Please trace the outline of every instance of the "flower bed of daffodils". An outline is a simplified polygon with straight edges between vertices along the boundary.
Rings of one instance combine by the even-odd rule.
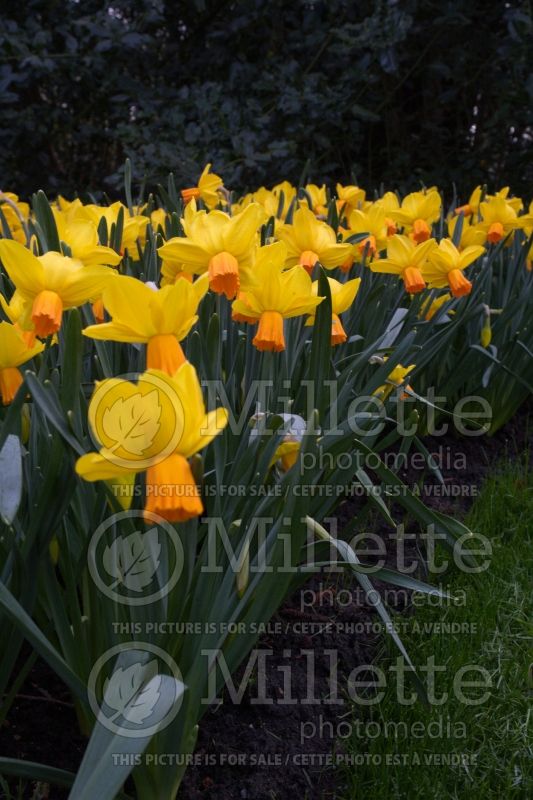
[[[343,531],[329,532],[324,522],[356,491],[394,527],[392,500],[451,549],[473,536],[460,522],[426,507],[379,455],[393,445],[420,452],[435,476],[440,477],[420,437],[445,421],[465,435],[490,434],[508,420],[531,391],[533,372],[531,237],[533,210],[506,188],[494,193],[478,186],[468,199],[444,198],[436,187],[401,196],[392,191],[373,196],[354,185],[296,187],[287,182],[238,197],[207,166],[195,187],[178,188],[173,176],[151,196],[133,201],[129,164],[125,165],[125,201],[99,206],[90,197],[49,200],[38,191],[27,204],[11,193],[0,193],[0,482],[0,611],[6,646],[0,656],[0,688],[6,699],[0,713],[1,721],[37,655],[46,660],[72,692],[81,729],[90,739],[77,777],[43,764],[37,769],[4,758],[0,771],[73,786],[72,798],[114,798],[131,772],[137,797],[175,798],[187,759],[161,764],[155,758],[111,760],[111,754],[192,753],[204,709],[254,646],[261,629],[291,591],[319,569],[343,562],[367,592],[374,587]],[[373,577],[437,596],[441,589],[384,568]],[[385,603],[373,603],[383,621],[390,621]],[[405,660],[409,658],[397,633],[391,633]],[[21,656],[24,640],[32,646],[29,658]]]

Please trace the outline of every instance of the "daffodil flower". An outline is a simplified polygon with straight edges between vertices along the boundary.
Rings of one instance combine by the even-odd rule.
[[[396,194],[390,191],[384,193],[382,197],[375,201],[374,205],[383,209],[386,215],[385,219],[387,227],[387,236],[390,237],[397,233],[398,226],[395,221],[391,216],[391,212],[398,211],[400,207],[400,203]]]
[[[508,198],[510,187],[504,187],[493,195],[485,194],[484,199],[482,186],[478,185],[471,194],[467,203],[455,209],[455,214],[463,213],[465,217],[479,214],[480,210],[480,204],[483,199],[488,202],[496,198],[501,198],[517,212],[521,210],[523,206],[521,198]]]
[[[109,379],[98,383],[89,405],[89,421],[94,439],[99,445],[99,451],[86,454],[76,461],[76,472],[87,481],[102,480],[117,484],[130,480],[140,472],[146,472],[146,490],[145,511],[154,513],[171,522],[183,521],[202,514],[203,508],[200,491],[194,479],[188,459],[208,445],[226,426],[229,414],[223,407],[206,413],[199,381],[193,366],[186,361],[172,377],[158,370],[148,370],[140,376],[136,384],[118,379]]]
[[[190,283],[193,283],[193,274],[187,271],[184,266],[172,261],[168,261],[162,260],[161,267],[161,287],[173,285],[180,280],[184,280]]]
[[[28,204],[19,200],[16,194],[9,192],[0,192],[0,206],[6,222],[14,239],[22,244],[26,244],[26,233],[23,227],[29,218],[30,209]]]
[[[486,250],[481,246],[470,246],[460,252],[450,239],[442,239],[437,247],[431,250],[428,256],[429,263],[424,266],[423,275],[431,287],[440,288],[448,285],[454,297],[460,297],[470,293],[472,286],[471,282],[463,275],[463,270],[483,254]]]
[[[365,203],[366,191],[355,185],[348,185],[344,186],[340,183],[336,183],[337,207],[339,211],[344,207],[347,212],[357,209],[362,209]]]
[[[183,222],[185,237],[174,237],[158,249],[158,253],[166,264],[176,264],[177,268],[198,274],[208,273],[210,288],[218,294],[225,294],[228,299],[233,299],[252,266],[257,242],[257,231],[264,218],[264,211],[256,204],[251,204],[240,213],[232,217],[220,210],[215,210],[209,213],[197,210],[193,199],[186,207]]]
[[[17,289],[10,298],[9,302],[0,293],[0,305],[8,319],[15,327],[26,343],[28,347],[32,347],[35,343],[36,335],[34,330],[24,330],[19,322],[24,319],[27,308],[25,301],[23,297]]]
[[[405,368],[402,364],[397,364],[389,374],[386,379],[386,383],[377,388],[373,393],[377,397],[383,401],[385,401],[395,389],[400,387],[405,384],[409,374],[410,374],[416,366],[413,364]],[[408,395],[404,392],[400,397],[400,399],[406,399]],[[407,390],[411,389],[411,387],[407,385]],[[384,362],[388,359],[384,358]]]
[[[356,296],[360,286],[361,278],[356,278],[344,283],[328,278],[332,304],[332,320],[331,343],[334,347],[347,341],[347,336],[340,319],[340,315],[350,308]],[[318,281],[314,281],[312,288],[313,294],[318,296]],[[315,321],[315,316],[314,314],[306,320],[306,325],[313,325]]]
[[[3,320],[0,324],[0,396],[4,405],[11,403],[23,381],[22,375],[18,367],[31,359],[45,348],[42,342],[38,342],[29,348],[20,332],[15,326]]]
[[[101,295],[106,285],[117,276],[110,268],[103,266],[84,266],[81,261],[63,256],[56,252],[51,251],[37,257],[17,241],[0,239],[0,258],[9,276],[25,303],[25,310],[18,321],[23,329],[30,329],[32,321],[37,336],[44,338],[57,332],[61,325],[63,310],[81,305]]]
[[[144,245],[146,238],[146,230],[150,222],[149,218],[141,214],[130,215],[128,210],[121,202],[117,201],[109,206],[99,206],[94,204],[80,205],[75,208],[73,218],[77,220],[82,219],[90,220],[98,227],[102,218],[106,220],[107,229],[110,233],[112,225],[117,225],[119,213],[123,210],[123,228],[121,244],[121,251],[123,255],[126,250],[135,261],[137,257],[137,241]]]
[[[286,180],[276,185],[270,190],[262,186],[254,192],[247,194],[232,206],[233,213],[238,213],[252,203],[256,203],[264,209],[266,218],[274,217],[276,223],[285,218],[292,201],[297,195],[297,191],[295,187]],[[283,203],[280,201],[283,193]]]
[[[166,211],[162,208],[159,208],[152,211],[150,215],[150,219],[153,230],[157,232],[160,226],[164,232],[165,230],[165,225],[168,215]]]
[[[470,223],[467,219],[463,219],[463,225],[461,233],[461,238],[458,244],[458,249],[463,250],[470,246],[479,245],[483,245],[486,240],[486,236],[485,232],[476,226]],[[459,218],[459,216],[453,216],[448,222],[448,229],[449,237],[453,238]]]
[[[270,461],[270,467],[276,465],[278,469],[284,472],[288,471],[297,461],[302,442],[306,431],[306,422],[300,415],[294,414],[280,413],[279,415],[283,420],[287,428],[280,443]],[[251,441],[256,437],[261,435],[262,426],[267,416],[264,412],[259,412],[250,419],[255,425],[250,432],[250,439]]]
[[[294,212],[292,224],[281,225],[277,232],[278,238],[287,245],[287,259],[286,266],[291,267],[297,265],[303,266],[310,275],[318,261],[325,269],[332,269],[341,265],[351,254],[351,245],[342,243],[338,245],[335,233],[331,227],[326,223],[317,219],[310,209],[303,206]]]
[[[65,217],[65,219],[69,221],[75,218],[79,209],[82,208],[83,204],[79,198],[75,198],[74,200],[70,201],[61,195],[58,195],[56,199],[56,205],[59,210]]]
[[[308,274],[298,266],[284,271],[286,260],[286,247],[279,242],[260,249],[254,270],[254,284],[247,287],[243,297],[233,302],[233,313],[259,321],[258,331],[252,342],[257,349],[279,352],[285,349],[284,327],[283,320],[289,318],[306,314],[312,314],[315,308],[324,298],[312,294],[312,283]]]
[[[485,202],[480,203],[479,209],[482,219],[478,222],[476,227],[480,230],[484,232],[488,241],[493,244],[497,243],[509,233],[514,230],[525,227],[528,223],[527,216],[518,217],[516,212],[512,205],[500,196],[496,196]]]
[[[181,191],[182,198],[185,203],[189,203],[193,199],[202,199],[205,204],[208,208],[215,208],[220,202],[221,198],[220,191],[223,186],[223,180],[216,174],[210,172],[211,164],[207,164],[199,178],[197,186],[185,189]]]
[[[429,190],[425,192],[415,192],[407,195],[403,200],[399,209],[390,211],[390,217],[408,233],[415,243],[419,244],[430,239],[431,235],[431,225],[439,218],[442,204],[439,193],[435,190]]]
[[[443,305],[452,299],[452,295],[447,292],[433,300],[429,298],[423,302],[419,312],[419,317],[423,318],[427,321],[430,321],[438,312]],[[453,314],[455,312],[451,311],[447,313]]]
[[[102,265],[117,266],[123,258],[111,248],[99,244],[97,227],[93,221],[81,219],[75,219],[68,221],[60,211],[53,209],[55,219],[60,240],[68,246],[71,252],[71,257],[80,261],[86,266]]]
[[[272,197],[277,203],[277,207],[273,214],[269,213],[269,209],[266,205],[265,208],[269,216],[273,215],[277,217],[280,206],[281,195],[283,194],[283,205],[279,214],[280,218],[284,219],[293,200],[297,197],[298,191],[289,181],[285,180],[273,186],[271,193]]]
[[[173,375],[186,360],[179,342],[184,339],[198,319],[197,314],[198,305],[208,289],[207,275],[192,283],[181,281],[161,289],[154,288],[132,277],[119,276],[104,290],[103,303],[112,318],[111,322],[104,323],[87,327],[83,332],[87,336],[94,339],[147,344],[147,367],[161,370]]]
[[[304,188],[311,201],[311,204],[313,212],[316,216],[326,216],[327,212],[327,192],[325,184],[319,187],[318,185],[312,184],[307,184]]]
[[[426,284],[421,271],[423,265],[436,244],[435,239],[430,239],[418,245],[409,237],[402,235],[393,235],[388,241],[386,258],[373,261],[370,265],[371,270],[375,272],[399,275],[403,279],[406,291],[412,294],[422,291]]]
[[[87,266],[100,265],[117,266],[122,259],[121,255],[109,247],[100,245],[97,228],[93,221],[86,219],[72,219],[68,222],[68,215],[63,213],[59,210],[52,208],[54,215],[60,239],[70,250],[70,255]],[[97,322],[104,322],[104,309],[101,297],[97,298],[92,304],[93,313]]]
[[[366,233],[368,235],[354,246],[354,251],[360,261],[365,254],[369,258],[373,258],[386,248],[388,239],[388,227],[386,213],[384,209],[377,204],[373,204],[365,210],[355,210],[351,212],[348,218],[348,229],[344,235],[345,237],[356,234]]]

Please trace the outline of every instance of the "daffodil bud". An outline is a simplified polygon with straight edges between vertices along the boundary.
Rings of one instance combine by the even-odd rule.
[[[488,305],[484,305],[483,309],[484,315],[484,321],[480,337],[481,345],[486,349],[490,344],[492,339],[491,318],[491,311]]]
[[[481,344],[485,349],[490,345],[492,338],[492,331],[490,321],[490,316],[487,316],[481,331]]]

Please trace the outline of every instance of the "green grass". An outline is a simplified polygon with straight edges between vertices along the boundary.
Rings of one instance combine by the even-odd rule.
[[[460,605],[437,608],[426,606],[416,608],[408,623],[410,629],[400,634],[417,669],[433,656],[437,665],[446,665],[446,671],[436,677],[437,694],[447,690],[451,696],[441,707],[426,707],[419,699],[410,707],[397,703],[396,686],[384,664],[388,682],[384,699],[371,708],[358,705],[350,736],[339,739],[342,750],[356,762],[345,766],[341,781],[346,788],[341,797],[355,799],[434,798],[440,800],[501,800],[533,797],[532,677],[533,605],[533,562],[532,551],[533,491],[532,476],[526,464],[507,465],[486,482],[467,519],[470,528],[487,536],[494,547],[489,569],[480,575],[467,575],[455,569],[440,579],[465,601]],[[491,685],[489,698],[480,705],[464,705],[453,696],[453,676],[464,664],[480,665],[490,673]],[[467,632],[453,634],[417,627],[439,622],[466,624]],[[463,764],[450,764],[450,754],[464,754]],[[421,739],[413,737],[413,731],[422,731]],[[391,648],[390,664],[397,657]],[[443,731],[435,726],[440,717]],[[436,764],[439,757],[445,764]]]

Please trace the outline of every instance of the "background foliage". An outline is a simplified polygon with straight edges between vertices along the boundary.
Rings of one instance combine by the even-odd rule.
[[[531,7],[523,0],[488,4],[482,0],[361,0],[315,0],[196,0],[184,3],[165,0],[28,0],[4,3],[0,37],[0,161],[1,187],[26,195],[38,186],[52,193],[105,185],[111,195],[119,185],[125,155],[131,155],[138,175],[151,187],[173,168],[181,183],[192,180],[206,161],[212,161],[231,187],[242,189],[287,178],[297,181],[308,156],[314,180],[354,177],[364,185],[375,186],[380,180],[406,191],[422,180],[448,188],[453,180],[463,192],[480,181],[511,185],[516,193],[528,190],[533,175],[527,157],[532,137],[533,64]]]

